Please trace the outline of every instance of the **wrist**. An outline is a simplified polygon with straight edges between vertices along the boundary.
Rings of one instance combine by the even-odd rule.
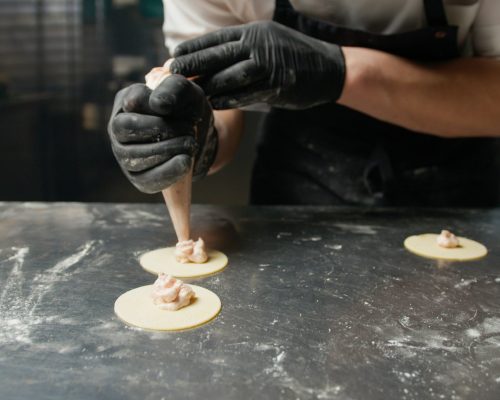
[[[352,106],[358,97],[358,100],[363,94],[373,76],[373,69],[370,60],[370,50],[362,48],[350,47],[342,47],[345,63],[345,78],[343,90],[337,103],[347,106]]]
[[[214,129],[217,136],[217,141],[218,145],[216,149],[216,153],[214,156],[214,160],[208,172],[208,175],[214,174],[220,170],[227,162],[225,159],[225,152],[224,139],[227,135],[227,127],[217,111],[214,111]]]
[[[243,112],[236,109],[230,110],[218,110],[214,111],[214,129],[216,130],[218,137],[218,141],[217,154],[215,155],[215,159],[208,173],[209,175],[217,172],[230,162],[233,158],[238,148],[243,130]]]

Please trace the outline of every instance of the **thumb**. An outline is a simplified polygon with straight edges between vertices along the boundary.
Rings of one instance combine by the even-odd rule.
[[[203,90],[198,86],[181,75],[170,75],[152,92],[149,98],[149,106],[154,112],[164,116],[171,116],[177,119],[187,119],[195,121],[201,117],[206,101],[207,103]]]

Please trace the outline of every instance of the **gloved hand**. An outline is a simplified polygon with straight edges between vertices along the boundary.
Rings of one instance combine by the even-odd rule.
[[[256,22],[244,25],[222,29],[180,44],[174,54],[175,59],[170,66],[172,72],[186,76],[202,76],[197,82],[202,86],[215,109],[236,108],[260,102],[264,102],[277,107],[292,109],[304,109],[324,103],[338,100],[342,92],[345,78],[345,65],[343,53],[339,46],[312,38],[275,22]]]
[[[217,133],[214,127],[213,113],[202,89],[197,85],[180,75],[171,75],[164,79],[162,83],[153,91],[143,84],[135,84],[122,90],[116,95],[113,110],[108,126],[108,131],[114,155],[126,176],[135,187],[144,193],[156,193],[170,186],[189,171],[194,159],[193,180],[205,176],[213,162],[217,151]]]

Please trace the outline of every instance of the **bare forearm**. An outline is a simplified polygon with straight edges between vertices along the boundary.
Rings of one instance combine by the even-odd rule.
[[[382,52],[360,48],[344,48],[347,68],[347,74],[345,88],[339,103],[377,118],[418,132],[448,137],[500,136],[500,62],[492,59],[465,58],[438,64],[419,64]]]
[[[214,163],[209,172],[209,174],[215,173],[231,161],[235,154],[240,143],[243,132],[243,112],[240,110],[235,109],[229,110],[214,111],[215,127],[218,133],[218,151]]]

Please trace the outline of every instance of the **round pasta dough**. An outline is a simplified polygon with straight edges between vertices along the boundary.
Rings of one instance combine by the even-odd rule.
[[[188,306],[175,311],[164,310],[154,304],[151,295],[153,285],[148,285],[130,290],[123,294],[115,301],[114,310],[116,315],[124,322],[129,325],[149,330],[160,331],[171,331],[182,330],[197,327],[210,321],[216,317],[221,309],[221,302],[218,296],[209,290],[195,285],[190,285],[195,293],[195,297]]]
[[[406,238],[404,245],[409,251],[423,257],[446,260],[459,261],[475,260],[483,257],[487,254],[487,250],[485,246],[475,241],[462,237],[458,237],[459,242],[459,246],[455,248],[446,248],[442,247],[437,244],[437,239],[439,235],[435,234],[421,234]]]
[[[163,248],[148,252],[142,255],[139,260],[142,267],[147,271],[156,275],[163,273],[171,275],[177,278],[187,278],[204,276],[213,274],[220,271],[226,267],[228,263],[228,259],[226,255],[221,252],[214,250],[207,250],[208,260],[204,263],[188,263],[184,264],[177,261],[175,257],[175,247]]]

